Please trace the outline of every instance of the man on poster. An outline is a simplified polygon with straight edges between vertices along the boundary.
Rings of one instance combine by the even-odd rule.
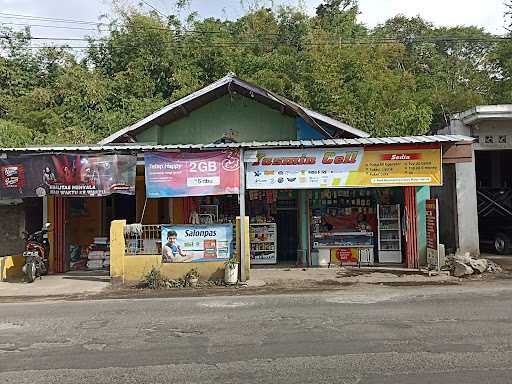
[[[177,234],[175,230],[170,230],[167,234],[167,243],[163,246],[162,251],[162,262],[165,263],[188,262],[192,261],[192,256],[186,254],[182,251],[181,247],[177,242]]]

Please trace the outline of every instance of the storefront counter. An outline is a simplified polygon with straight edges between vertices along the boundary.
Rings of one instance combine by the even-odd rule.
[[[327,232],[325,233],[317,233],[313,235],[313,244],[314,256],[312,260],[314,266],[328,266],[332,264],[350,265],[369,264],[374,264],[373,232]]]

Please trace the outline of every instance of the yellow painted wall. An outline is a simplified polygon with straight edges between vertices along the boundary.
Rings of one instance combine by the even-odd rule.
[[[22,268],[24,264],[24,257],[20,255],[10,256],[0,257],[0,281],[8,281],[14,278],[18,278],[23,275]]]
[[[245,272],[245,280],[250,280],[250,244],[249,225],[250,227],[249,221],[249,217],[245,216],[244,228],[245,230],[245,241],[246,247],[245,251],[243,267]],[[236,256],[240,261],[240,217],[236,217]]]
[[[110,233],[110,276],[113,277],[122,279],[123,275],[123,263],[125,251],[124,228],[126,224],[126,220],[115,220],[111,222]]]
[[[189,263],[161,263],[161,255],[139,255],[135,256],[124,256],[124,282],[137,282],[141,280],[144,275],[154,267],[160,270],[161,274],[166,278],[171,279],[176,279],[183,278],[185,274],[193,268],[197,269],[200,274],[200,280],[222,279],[224,276],[224,262],[211,262]]]
[[[141,255],[131,256],[125,255],[124,227],[127,221],[121,220],[116,220],[111,223],[110,234],[110,276],[118,278],[124,282],[135,282],[140,281],[142,277],[154,267],[159,268],[164,277],[171,279],[175,279],[182,278],[191,268],[196,268],[201,275],[200,280],[218,279],[222,279],[224,275],[224,262],[177,263],[161,263],[161,255]]]

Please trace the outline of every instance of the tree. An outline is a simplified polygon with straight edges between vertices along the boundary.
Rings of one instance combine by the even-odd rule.
[[[294,7],[265,8],[257,1],[237,20],[199,19],[193,12],[185,19],[179,14],[166,17],[155,11],[147,13],[135,8],[125,8],[116,0],[116,11],[104,38],[90,40],[90,48],[80,55],[65,46],[38,50],[32,50],[30,30],[16,32],[2,27],[0,42],[0,144],[5,145],[94,142],[146,116],[153,111],[214,81],[230,72],[307,106],[377,136],[422,134],[446,125],[451,114],[478,104],[510,102],[512,94],[512,46],[509,39],[497,43],[495,38],[477,27],[465,26],[452,28],[438,27],[419,17],[409,18],[399,15],[370,30],[357,20],[359,9],[356,0],[323,0],[313,17]]]

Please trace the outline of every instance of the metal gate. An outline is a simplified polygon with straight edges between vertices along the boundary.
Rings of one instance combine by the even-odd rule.
[[[54,197],[54,219],[55,223],[54,234],[54,243],[55,241],[54,250],[54,272],[59,273],[67,272],[69,269],[70,260],[69,259],[69,246],[68,242],[69,236],[69,203],[68,199],[60,197]]]

